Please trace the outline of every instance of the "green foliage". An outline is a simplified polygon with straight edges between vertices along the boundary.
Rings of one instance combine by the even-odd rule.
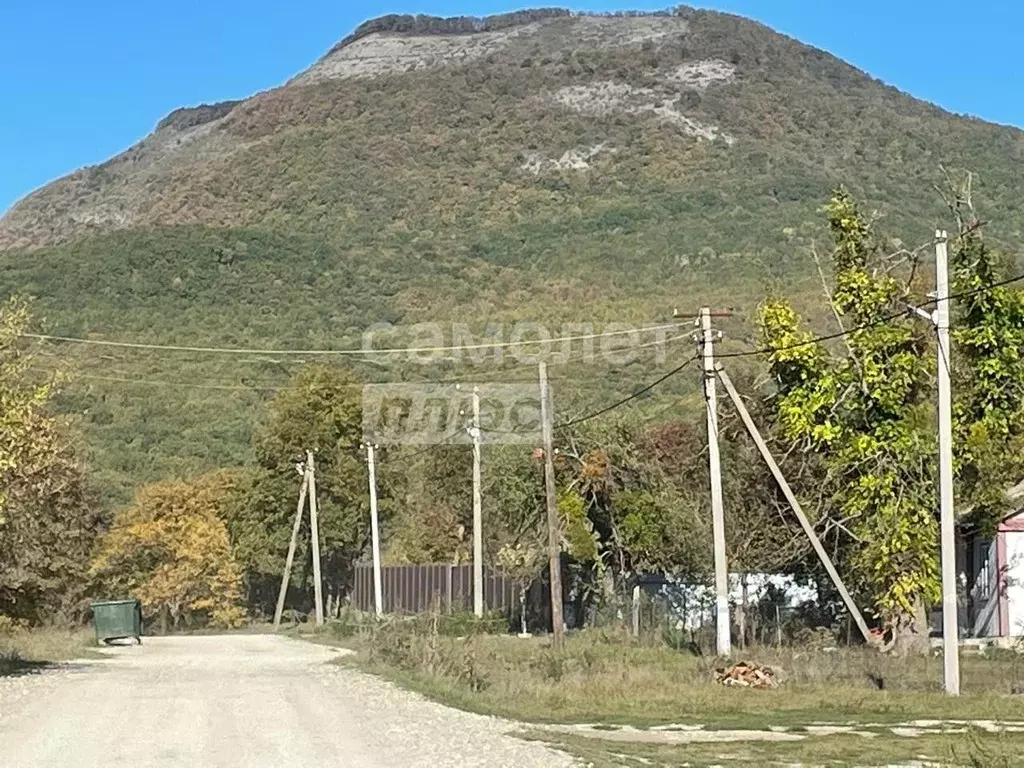
[[[314,452],[323,581],[328,589],[335,590],[348,584],[353,564],[363,551],[369,538],[369,509],[365,461],[361,452],[362,422],[358,387],[344,369],[314,364],[301,370],[289,385],[270,401],[264,421],[254,436],[255,466],[248,472],[238,501],[228,509],[228,524],[237,557],[244,570],[250,604],[267,612],[272,609],[289,543],[301,480],[295,464],[305,461],[307,450]],[[293,585],[305,590],[311,561],[307,516],[305,515],[295,563],[303,564],[293,571]],[[381,494],[381,516],[386,523],[390,508],[386,492]]]
[[[591,521],[588,516],[586,502],[576,491],[562,488],[557,493],[557,505],[561,526],[562,540],[562,549],[571,557],[582,562],[596,562],[599,557],[599,544]]]
[[[387,543],[387,559],[393,562],[413,563],[434,562],[465,563],[472,558],[472,491],[467,479],[472,477],[472,455],[469,446],[439,446],[422,454],[419,449],[404,451],[419,454],[404,471],[391,473],[392,482],[398,479],[399,486],[404,488],[404,502],[396,513]],[[488,492],[484,494],[488,535],[493,536],[501,525],[503,512],[518,513],[523,508],[498,506]],[[495,474],[490,461],[484,461],[483,467],[489,491],[495,490]],[[402,448],[389,451],[387,461],[381,464],[402,463]]]
[[[557,472],[561,486],[559,504],[569,556],[581,561],[594,563],[594,577],[618,579],[632,573],[664,571],[676,573],[700,574],[706,559],[701,549],[705,541],[699,532],[699,505],[685,486],[692,475],[673,477],[659,450],[664,450],[670,442],[653,435],[669,427],[646,430],[636,420],[626,417],[602,426],[594,424],[565,437],[564,464]],[[694,449],[692,445],[685,448],[688,454]]]
[[[880,615],[897,633],[911,626],[923,602],[938,597],[937,528],[934,514],[933,427],[923,415],[930,407],[920,331],[907,320],[892,319],[898,312],[897,301],[907,292],[883,256],[880,242],[846,190],[835,191],[826,210],[835,245],[833,309],[849,330],[844,356],[834,357],[807,341],[796,314],[784,301],[769,301],[762,308],[759,323],[762,341],[768,348],[792,347],[771,354],[770,361],[778,391],[775,402],[780,428],[787,439],[801,442],[824,457],[833,494],[831,514],[854,534],[846,563],[861,587],[867,591]]]
[[[951,288],[954,295],[964,295],[954,303],[953,326],[954,438],[957,480],[958,507],[969,510],[964,523],[986,534],[992,534],[1008,508],[1006,490],[1024,477],[1024,294],[1018,288],[1005,286],[981,290],[1003,279],[1008,257],[986,245],[972,210],[957,209],[960,234],[951,244]]]

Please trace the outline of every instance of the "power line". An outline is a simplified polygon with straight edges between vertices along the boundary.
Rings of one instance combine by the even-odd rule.
[[[257,350],[247,349],[184,347],[82,339],[25,333],[23,337],[60,342],[169,351],[217,352],[245,354],[308,354],[331,355],[363,354],[364,350]],[[75,378],[135,385],[230,391],[272,392],[280,390],[284,386],[261,386],[212,384],[84,374],[71,374]],[[885,316],[869,323],[834,333],[815,337],[789,345],[736,352],[716,354],[720,358],[737,358],[770,355],[838,339],[906,317],[907,311]],[[556,343],[560,341],[579,340],[676,328],[685,325],[678,323],[610,333],[559,337],[546,341],[498,342],[486,345],[470,345],[455,347],[413,348],[378,350],[372,352],[386,353],[415,352],[506,347],[516,345]],[[646,393],[662,382],[685,368],[691,360],[629,396],[606,408],[567,423],[556,425],[554,429],[563,429],[594,418],[617,408]],[[1018,275],[974,289],[950,295],[949,300],[967,298],[1024,280],[1024,275]],[[686,338],[690,334],[682,334],[665,339],[640,345],[640,349],[671,343]],[[467,383],[471,380],[450,378],[412,383],[432,384],[445,383]],[[535,366],[532,362],[503,369],[514,370]],[[351,384],[348,388],[362,388],[365,384]],[[934,304],[935,300],[930,298],[924,305]],[[567,357],[562,363],[569,363],[573,358]],[[496,433],[501,430],[485,430]]]
[[[233,391],[274,392],[286,388],[288,384],[271,385],[219,384],[197,383],[186,381],[155,380],[124,376],[86,374],[70,371],[71,379],[80,379],[129,384],[141,386],[161,386],[173,388],[199,389]],[[436,384],[479,383],[479,377],[468,378],[462,376],[428,380],[410,381],[405,383],[431,385]],[[689,334],[682,334],[657,341],[639,345],[631,349],[641,349],[670,344],[685,338],[689,338]],[[532,362],[507,366],[488,372],[492,374],[510,373],[527,368],[534,369],[536,364]],[[357,384],[339,385],[345,388],[361,390],[364,386],[377,384],[381,382],[367,382]],[[572,355],[548,364],[564,365],[577,360]],[[560,380],[572,379],[577,381],[580,377],[561,376]],[[515,381],[506,381],[502,383],[518,383]]]
[[[329,356],[368,356],[398,354],[424,354],[438,352],[455,352],[465,350],[499,349],[528,346],[540,346],[569,341],[579,341],[680,328],[682,324],[674,323],[626,330],[538,339],[463,345],[370,349],[340,349],[336,350],[314,349],[268,349],[171,345],[104,340],[30,333],[22,333],[21,337],[44,341],[143,350],[211,354],[251,354]]]
[[[880,326],[897,319],[905,318],[908,314],[908,310],[888,315],[871,322],[831,334],[815,337],[789,345],[737,352],[727,353],[716,353],[717,358],[734,358],[769,355],[813,345],[845,337],[857,332]],[[990,291],[1017,282],[1024,281],[1024,275],[1018,275],[1013,277],[974,289],[956,294],[952,294],[948,297],[950,301],[969,297]],[[935,304],[937,300],[933,298],[923,303],[925,306]]]
[[[671,377],[676,375],[698,360],[699,356],[694,356],[650,383],[612,404],[599,410],[586,415],[555,426],[555,430],[562,430],[590,420],[607,413],[645,394]]]
[[[860,326],[833,334],[813,338],[796,344],[774,348],[716,355],[716,357],[739,357],[771,354],[839,338],[907,316],[907,312],[900,312]],[[604,408],[573,420],[555,426],[556,430],[566,429],[605,414],[643,395],[672,376],[676,375],[699,359],[699,355],[686,361],[657,379],[626,397]],[[949,300],[964,298],[1017,282],[1024,281],[1024,275],[1018,275],[980,288],[948,296]],[[937,300],[931,299],[925,304],[934,304]]]

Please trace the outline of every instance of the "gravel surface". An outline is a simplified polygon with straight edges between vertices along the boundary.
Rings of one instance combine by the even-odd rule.
[[[516,724],[447,708],[345,666],[326,664],[341,651],[269,634],[147,638],[142,646],[111,647],[103,660],[83,662],[41,674],[0,680],[0,765],[27,768],[34,766],[218,766],[301,766],[470,768],[476,766],[506,766],[520,768],[572,766],[574,761],[563,754],[510,735]]]

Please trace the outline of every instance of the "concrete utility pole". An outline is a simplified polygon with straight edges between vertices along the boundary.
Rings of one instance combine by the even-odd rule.
[[[273,626],[276,631],[280,625],[297,544],[297,539],[301,523],[302,514],[304,510],[308,486],[308,466],[301,464],[296,464],[296,470],[302,477],[298,502],[292,528],[291,536],[273,621]]]
[[[711,310],[705,307],[700,310],[704,375],[704,391],[706,404],[709,457],[710,486],[713,529],[716,602],[717,652],[719,656],[729,656],[731,652],[731,634],[729,604],[729,588],[719,444],[717,405],[716,378],[711,320]]]
[[[960,695],[958,611],[956,572],[951,397],[951,366],[948,269],[948,235],[946,231],[936,230],[936,290],[934,294],[936,309],[932,314],[911,305],[912,312],[933,324],[937,335],[937,391],[940,505],[940,548],[943,630],[943,675],[945,692],[951,695]]]
[[[376,446],[371,443],[366,443],[370,501],[371,527],[374,598],[375,614],[379,617],[383,612],[380,543],[375,462],[375,450]]]
[[[480,416],[480,401],[478,388],[474,386],[472,396],[472,424],[469,430],[473,446],[473,592],[474,614],[478,617],[482,617],[484,608],[483,566],[482,527],[481,472],[481,439]]]
[[[937,380],[938,402],[941,570],[943,617],[943,651],[944,689],[949,695],[959,695],[960,689],[957,585],[956,578],[951,399],[950,370],[951,366],[950,343],[948,267],[948,237],[946,231],[936,231],[936,307],[933,318],[937,334],[938,362]]]
[[[313,562],[315,611],[317,625],[323,625],[324,619],[320,550],[315,478],[315,465],[312,451],[307,451],[307,475],[309,487],[308,493],[309,497],[311,535]]]
[[[553,645],[560,648],[564,641],[564,620],[562,600],[561,569],[561,539],[560,524],[557,507],[553,460],[553,405],[548,384],[546,363],[542,361],[539,364],[539,383],[545,470],[545,486],[549,547],[549,562],[550,596],[552,619]]]

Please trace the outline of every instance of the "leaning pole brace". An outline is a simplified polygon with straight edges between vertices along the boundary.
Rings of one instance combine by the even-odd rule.
[[[874,645],[875,641],[870,632],[864,619],[805,514],[769,450],[730,379],[722,367],[718,364],[716,371],[750,435],[787,500],[791,506],[814,549],[834,584],[863,637],[869,645]]]
[[[293,565],[302,515],[304,511],[308,486],[308,465],[301,463],[295,465],[297,471],[302,477],[299,498],[296,512],[293,523],[287,556],[275,610],[273,625],[275,631],[279,628],[282,617],[288,586]]]

